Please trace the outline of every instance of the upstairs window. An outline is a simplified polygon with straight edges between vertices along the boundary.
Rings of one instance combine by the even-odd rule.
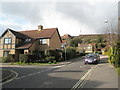
[[[47,44],[47,39],[39,39],[39,44]]]
[[[30,42],[32,40],[30,39],[26,39],[25,42]]]
[[[4,38],[4,44],[11,44],[12,42],[12,38],[10,37],[8,38]]]

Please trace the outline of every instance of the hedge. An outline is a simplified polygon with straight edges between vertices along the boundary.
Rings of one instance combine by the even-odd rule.
[[[14,55],[15,54],[8,54],[8,56],[6,57],[2,57],[1,60],[2,58],[2,62],[15,62]]]
[[[56,62],[57,61],[60,61],[62,53],[61,50],[56,50],[58,49],[54,50],[45,50],[45,56],[48,57],[55,57]]]
[[[66,59],[70,59],[76,56],[76,48],[72,47],[67,47],[66,50]],[[65,57],[65,50],[63,50],[63,53],[62,51],[63,54],[64,59]]]
[[[117,42],[119,43],[115,43],[117,44],[113,46],[112,47],[109,52],[110,52],[109,55],[109,61],[112,65],[116,67],[120,67],[120,42]]]

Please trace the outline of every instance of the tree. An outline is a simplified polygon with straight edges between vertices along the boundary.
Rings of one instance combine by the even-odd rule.
[[[79,42],[80,43],[83,41],[78,37],[76,37],[70,40],[70,46],[75,47],[77,47]]]
[[[104,39],[102,35],[99,35],[97,38],[97,43],[103,43],[104,41]]]

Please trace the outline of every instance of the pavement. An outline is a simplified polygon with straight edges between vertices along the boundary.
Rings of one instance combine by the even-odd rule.
[[[80,87],[78,88],[118,88],[118,76],[117,72],[114,67],[109,64],[107,60],[107,58],[103,58],[100,62],[89,75],[86,80],[85,80],[83,85]]]

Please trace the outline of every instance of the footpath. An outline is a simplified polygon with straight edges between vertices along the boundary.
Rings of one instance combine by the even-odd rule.
[[[110,88],[112,90],[111,87],[112,88],[115,88],[113,90],[119,90],[118,89],[118,74],[114,67],[109,64],[108,61],[107,57],[103,57],[100,62],[94,69],[91,73],[87,78],[87,79],[82,86],[82,87],[79,88]]]

